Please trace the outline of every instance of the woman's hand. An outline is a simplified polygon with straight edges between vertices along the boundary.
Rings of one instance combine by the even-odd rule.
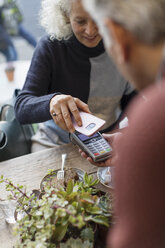
[[[79,109],[85,112],[90,113],[89,109],[87,104],[81,101],[80,99],[72,97],[73,96],[67,95],[57,95],[53,97],[50,102],[50,114],[51,114],[53,119],[58,126],[65,130],[70,131],[68,132],[73,132],[75,131],[74,127],[72,123],[71,114],[72,114],[75,120],[80,127],[82,125],[82,121],[79,113]]]
[[[114,155],[114,151],[112,151],[112,156],[110,156],[107,160],[99,162],[97,162],[97,163],[93,161],[91,157],[88,156],[85,152],[80,149],[79,148],[79,152],[80,152],[82,157],[86,158],[90,163],[99,167],[102,167],[113,166]],[[117,133],[109,134],[103,134],[104,138],[105,138],[112,148],[113,150],[113,143],[115,138],[116,140],[119,136],[123,135],[119,132],[115,132]]]

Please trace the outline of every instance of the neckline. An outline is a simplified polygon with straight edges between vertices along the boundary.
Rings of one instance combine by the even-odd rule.
[[[74,50],[76,50],[79,54],[80,52],[82,56],[90,58],[91,57],[95,57],[100,55],[105,52],[105,50],[104,45],[102,39],[96,47],[91,48],[87,47],[78,41],[74,34],[73,34],[68,41],[68,44],[72,46]]]

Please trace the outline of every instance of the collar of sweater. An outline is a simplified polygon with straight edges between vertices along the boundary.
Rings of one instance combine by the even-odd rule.
[[[90,58],[91,57],[96,57],[100,55],[105,52],[105,48],[104,47],[102,39],[96,47],[90,48],[84,45],[80,42],[79,42],[75,36],[76,35],[72,35],[68,41],[67,39],[68,45],[72,46],[72,47],[75,51],[76,49],[79,54],[80,52],[82,56]]]

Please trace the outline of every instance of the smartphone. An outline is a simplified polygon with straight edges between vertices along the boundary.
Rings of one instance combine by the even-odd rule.
[[[109,157],[110,157],[112,153],[112,149],[108,142],[106,141],[102,135],[98,132],[91,136],[90,137],[76,131],[74,133],[70,133],[70,139],[72,143],[78,145],[78,147],[79,147],[92,158],[94,162],[99,162],[105,160]]]
[[[82,125],[81,127],[77,125],[76,121],[75,120],[72,115],[72,117],[73,125],[76,131],[77,131],[87,136],[91,136],[92,135],[96,132],[106,123],[105,120],[104,120],[93,115],[82,111],[80,111],[80,116],[82,120]]]

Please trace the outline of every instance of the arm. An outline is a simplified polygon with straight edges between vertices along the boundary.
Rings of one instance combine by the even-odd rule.
[[[28,123],[43,122],[52,118],[53,118],[57,125],[64,129],[69,131],[73,131],[70,113],[72,113],[74,117],[77,122],[81,121],[79,114],[78,108],[84,111],[89,112],[88,106],[77,98],[64,94],[60,93],[59,90],[64,91],[66,86],[68,82],[65,82],[65,77],[61,80],[60,74],[65,74],[64,67],[60,67],[61,59],[59,63],[58,59],[62,48],[59,49],[59,43],[53,43],[47,38],[43,38],[39,43],[35,51],[29,71],[26,80],[25,84],[22,91],[17,98],[15,106],[15,110],[17,118],[22,124]],[[65,57],[64,48],[63,51],[63,59],[67,59]],[[53,115],[54,111],[57,115],[55,118]],[[74,87],[71,84],[70,87]]]
[[[51,119],[51,116],[49,112],[49,103],[51,98],[57,93],[51,89],[51,84],[52,84],[51,80],[52,66],[51,67],[52,62],[50,52],[45,39],[42,39],[39,43],[34,53],[29,71],[28,72],[25,83],[21,92],[18,96],[16,100],[15,107],[15,111],[17,119],[19,120],[21,124],[29,123],[42,122]]]

